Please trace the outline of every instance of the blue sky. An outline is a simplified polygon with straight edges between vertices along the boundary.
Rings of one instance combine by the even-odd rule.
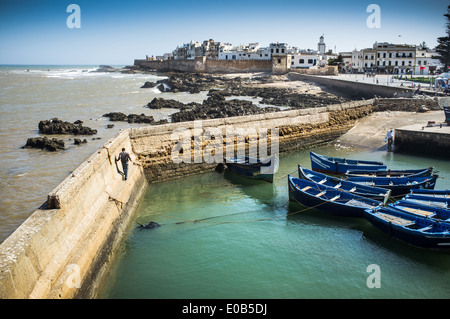
[[[128,1],[46,0],[36,1],[26,0],[2,0],[0,4],[0,64],[91,64],[132,65],[135,58],[143,58],[147,55],[162,55],[191,40],[200,42],[211,38],[218,41],[231,43],[235,45],[256,42],[266,46],[273,42],[284,42],[303,49],[317,49],[318,38],[323,34],[328,48],[338,52],[371,47],[375,41],[398,43],[419,44],[424,41],[431,47],[437,46],[436,38],[445,34],[445,13],[450,2],[445,0],[397,0],[393,1],[329,0],[317,1],[287,0],[246,0],[174,1],[132,0]],[[81,28],[67,28],[66,21],[70,14],[65,11],[71,3],[79,5],[81,12]],[[381,28],[368,28],[366,22],[371,13],[366,12],[368,4],[377,4],[380,8]]]

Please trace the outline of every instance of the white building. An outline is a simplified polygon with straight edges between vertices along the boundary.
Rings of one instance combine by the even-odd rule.
[[[363,63],[363,52],[355,49],[355,50],[352,51],[351,64],[350,66],[352,70],[352,72],[357,73],[364,72]]]
[[[436,71],[440,66],[439,60],[432,58],[433,52],[425,49],[421,46],[402,44],[393,44],[385,42],[379,43],[376,42],[373,47],[360,50],[353,50],[351,64],[354,72],[372,72],[394,74],[427,75]]]
[[[230,46],[222,47],[219,53],[218,59],[221,60],[270,60],[272,56],[269,48],[261,48],[259,43],[250,43],[249,45],[245,46],[242,45],[235,47]]]
[[[292,54],[291,55],[291,68],[299,68],[316,69],[320,66],[323,65],[322,60],[322,56],[317,53],[317,52],[312,51],[310,52],[300,52]]]

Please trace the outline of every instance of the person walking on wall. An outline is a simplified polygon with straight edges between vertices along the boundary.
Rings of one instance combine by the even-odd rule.
[[[128,170],[128,161],[132,162],[131,158],[128,152],[125,151],[125,148],[122,148],[122,152],[120,153],[119,154],[118,158],[115,159],[117,163],[117,161],[121,160],[125,180],[127,180]]]

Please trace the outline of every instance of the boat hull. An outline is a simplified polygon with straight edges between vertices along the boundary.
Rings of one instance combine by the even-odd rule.
[[[417,189],[421,188],[428,189],[434,189],[438,175],[434,175],[429,177],[415,177],[411,178],[405,177],[402,178],[398,177],[358,177],[348,177],[347,180],[360,184],[370,186],[378,187],[392,190],[391,191],[391,195],[394,196],[405,195],[410,193],[411,189]]]
[[[309,181],[288,176],[289,198],[295,201],[302,205],[335,215],[349,217],[364,217],[364,210],[371,207],[377,207],[382,205],[382,202],[363,197],[354,195],[340,191]],[[325,192],[322,198],[305,190],[306,188],[310,188],[307,190],[314,190],[319,193]],[[335,201],[332,200],[337,196],[341,197]],[[354,205],[350,205],[350,201],[353,201]]]
[[[228,169],[232,172],[241,176],[257,180],[261,180],[269,182],[273,182],[274,175],[278,170],[279,165],[279,161],[276,156],[272,156],[264,160],[260,161],[256,159],[248,157],[238,157],[231,159],[225,159],[225,163]]]
[[[352,160],[340,158],[334,158],[310,152],[311,166],[312,170],[315,171],[327,174],[341,175],[345,175],[348,170],[385,170],[388,168],[382,162],[368,161],[364,161]]]
[[[391,192],[390,190],[368,186],[358,184],[335,177],[330,176],[304,168],[298,165],[298,173],[300,178],[312,181],[317,183],[321,183],[326,186],[332,187],[342,191],[349,192],[355,195],[361,196],[374,199],[383,202],[384,205],[389,197]]]
[[[444,225],[441,223],[428,220],[414,216],[408,216],[408,214],[402,214],[394,209],[385,207],[383,208],[365,210],[364,214],[367,220],[372,224],[390,237],[418,247],[432,249],[443,249],[448,250],[450,247],[450,225]],[[401,225],[383,218],[378,213],[386,214],[390,216],[398,217],[404,220],[411,222],[408,224]],[[430,227],[430,231],[425,230]]]
[[[433,168],[431,167],[426,169],[412,170],[349,170],[344,174],[349,177],[357,176],[380,177],[424,177],[431,176],[433,172]]]

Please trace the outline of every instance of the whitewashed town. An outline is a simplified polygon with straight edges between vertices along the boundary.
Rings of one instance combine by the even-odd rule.
[[[258,42],[235,46],[229,43],[218,42],[212,39],[206,40],[201,43],[192,41],[176,47],[173,51],[162,56],[146,56],[147,60],[193,60],[197,57],[205,57],[209,59],[226,60],[271,60],[274,55],[285,55],[290,59],[289,68],[294,69],[318,69],[330,65],[338,65],[340,73],[367,73],[409,75],[433,75],[440,72],[443,66],[435,56],[435,51],[427,46],[425,42],[418,44],[403,44],[383,42],[375,42],[371,48],[357,49],[350,52],[337,52],[327,48],[324,35],[319,38],[316,49],[300,49],[285,43],[273,42],[267,47],[262,47]]]

